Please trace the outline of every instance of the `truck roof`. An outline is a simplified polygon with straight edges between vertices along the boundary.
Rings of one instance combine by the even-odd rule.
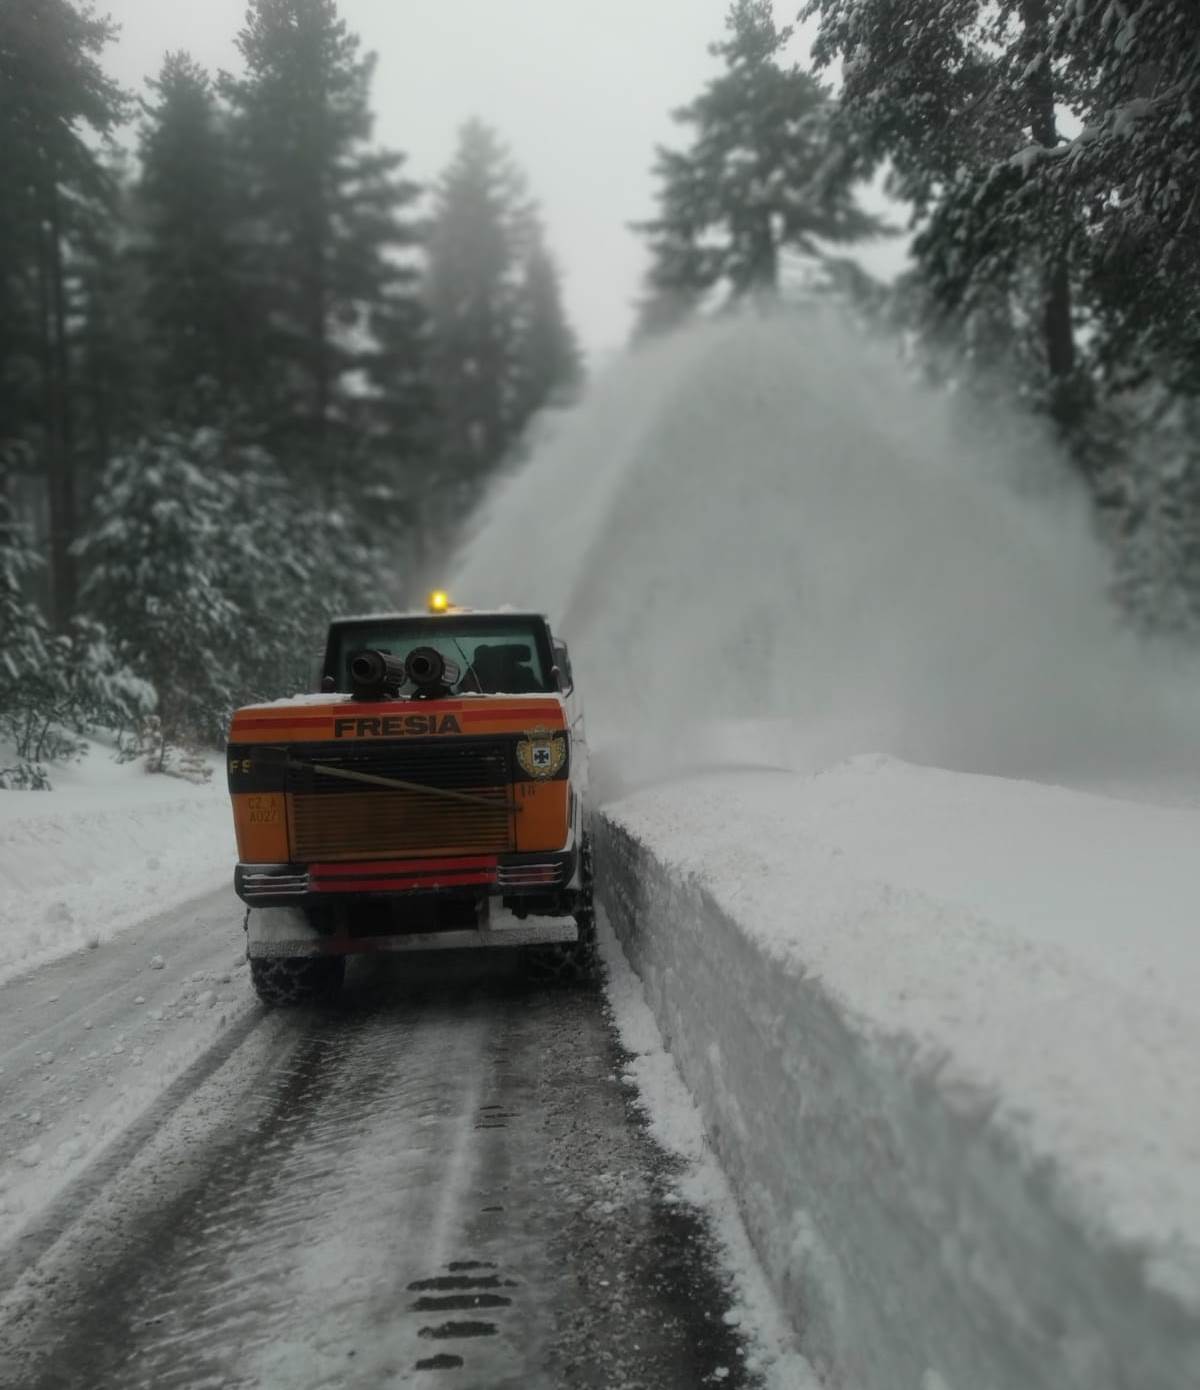
[[[383,622],[391,620],[412,620],[427,619],[431,622],[437,622],[457,616],[489,618],[522,618],[545,622],[549,621],[545,614],[508,606],[486,609],[478,609],[454,606],[443,612],[431,612],[427,609],[396,610],[340,616],[331,620],[331,626],[344,623]]]

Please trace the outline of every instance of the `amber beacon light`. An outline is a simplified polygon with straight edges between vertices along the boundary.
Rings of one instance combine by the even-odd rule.
[[[450,600],[447,593],[437,589],[430,594],[428,604],[430,612],[437,614],[446,613],[450,607]]]

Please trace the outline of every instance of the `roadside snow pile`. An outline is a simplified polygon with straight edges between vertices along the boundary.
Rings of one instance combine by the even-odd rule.
[[[883,758],[860,758],[813,777],[761,772],[705,775],[642,792],[605,810],[596,831],[604,902],[741,1202],[752,1238],[809,1355],[840,1384],[870,1390],[1171,1390],[1200,1383],[1200,901],[1196,870],[1200,813],[1119,802],[1048,787],[918,768]]]
[[[782,1312],[747,1235],[733,1192],[707,1141],[701,1115],[683,1083],[646,1002],[644,990],[602,913],[598,924],[600,953],[605,967],[607,1000],[622,1044],[631,1057],[623,1078],[637,1088],[639,1100],[652,1134],[661,1147],[682,1161],[674,1196],[704,1211],[719,1244],[731,1279],[731,1309],[725,1319],[738,1326],[747,1343],[746,1371],[758,1377],[766,1390],[818,1390],[818,1382],[794,1345],[795,1333]]]
[[[113,763],[105,750],[97,747],[86,761],[56,770],[53,792],[0,791],[0,980],[86,945],[96,945],[137,920],[214,889],[230,879],[236,855],[227,797],[219,779],[201,787],[170,777],[147,774],[139,765]]]

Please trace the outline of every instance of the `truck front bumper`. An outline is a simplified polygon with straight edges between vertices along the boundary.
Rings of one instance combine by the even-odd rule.
[[[366,897],[385,898],[437,894],[515,898],[561,893],[574,884],[578,859],[573,847],[559,852],[495,855],[477,855],[448,858],[314,864],[237,864],[234,881],[235,891],[248,906],[265,908],[327,904]]]
[[[266,909],[247,914],[247,956],[252,959],[277,958],[317,958],[331,956],[405,953],[456,950],[486,950],[569,944],[579,940],[578,926],[572,918],[531,918],[521,921],[502,909],[484,912],[474,928],[415,933],[357,936],[345,931],[322,933],[315,928],[302,910],[293,907]]]

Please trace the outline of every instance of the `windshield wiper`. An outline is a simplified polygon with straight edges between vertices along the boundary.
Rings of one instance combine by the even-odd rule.
[[[463,663],[463,679],[469,670],[476,687],[476,693],[483,694],[481,682],[472,662],[467,658],[466,654],[458,640],[452,633],[447,634],[453,643]],[[460,694],[462,689],[462,683],[460,680],[459,686]]]

